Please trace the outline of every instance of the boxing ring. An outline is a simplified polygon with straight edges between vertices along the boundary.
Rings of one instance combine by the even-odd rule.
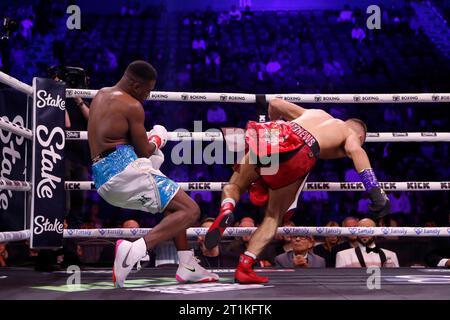
[[[270,283],[262,285],[238,285],[233,283],[233,270],[224,269],[215,270],[221,277],[220,283],[180,285],[174,280],[174,269],[144,269],[131,274],[124,289],[112,290],[111,271],[102,269],[81,269],[82,285],[73,287],[67,284],[68,273],[64,272],[38,273],[25,268],[1,268],[0,273],[0,299],[194,299],[233,300],[247,299],[364,299],[368,297],[378,299],[448,299],[450,295],[450,269],[416,269],[412,268],[382,269],[379,277],[381,289],[370,290],[366,284],[370,276],[365,269],[263,269],[259,272],[270,277]],[[264,94],[265,100],[279,98],[297,103],[450,103],[450,93],[437,93],[431,94],[413,93],[409,94]],[[278,235],[349,236],[366,235],[388,237],[450,237],[450,228],[400,227],[349,228],[313,226],[309,227],[283,227],[278,229]],[[155,92],[147,99],[155,101],[255,103],[259,97],[253,94],[225,93]],[[369,132],[366,141],[370,143],[385,142],[450,142],[450,132]],[[138,238],[152,229],[135,229],[63,229],[62,238]],[[381,187],[387,191],[434,191],[449,192],[450,181],[404,181],[400,182],[380,182]],[[306,182],[304,191],[357,192],[365,190],[361,182]],[[209,130],[205,132],[169,132],[169,141],[225,141],[221,130]],[[33,142],[32,152],[35,152],[35,131],[0,116],[0,129]],[[0,180],[0,191],[30,193],[34,186],[32,181],[11,180],[2,176]],[[0,72],[0,81],[14,89],[29,96],[36,102],[36,88]],[[184,191],[221,191],[226,182],[194,182],[179,182]],[[25,221],[24,229],[0,232],[0,242],[28,240],[31,236],[30,221]],[[96,189],[92,181],[64,181],[65,192]],[[66,97],[94,98],[97,90],[65,89]],[[227,228],[224,237],[239,237],[252,234],[256,228]],[[87,140],[87,131],[65,131],[65,140]],[[190,238],[206,234],[207,228],[189,228],[187,233]],[[35,200],[33,194],[27,197],[33,206]],[[33,176],[34,162],[30,168]]]

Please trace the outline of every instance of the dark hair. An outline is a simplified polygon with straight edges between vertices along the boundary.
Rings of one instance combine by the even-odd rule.
[[[351,118],[346,121],[351,121],[356,123],[362,127],[364,131],[364,135],[366,138],[367,130],[367,126],[362,120],[355,118]]]
[[[125,74],[133,80],[140,82],[146,82],[154,80],[156,80],[157,76],[157,72],[155,68],[149,63],[145,61],[139,60],[131,62],[126,69]]]

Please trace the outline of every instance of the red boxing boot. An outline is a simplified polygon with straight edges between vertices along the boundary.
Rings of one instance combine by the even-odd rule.
[[[235,275],[235,282],[242,284],[256,284],[267,283],[269,279],[268,277],[258,276],[251,266],[257,261],[253,258],[245,254],[241,254],[239,259],[239,263],[236,270]]]
[[[234,221],[234,217],[233,212],[235,205],[234,201],[224,201],[221,206],[221,209],[219,215],[214,222],[210,227],[206,235],[204,244],[207,249],[211,249],[217,246],[222,236],[222,235],[226,228],[232,225]]]

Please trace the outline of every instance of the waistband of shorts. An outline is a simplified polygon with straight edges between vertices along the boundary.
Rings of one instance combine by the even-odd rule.
[[[120,145],[117,146],[106,150],[100,153],[95,157],[92,159],[92,163],[94,164],[99,161],[106,157],[110,154],[116,151],[118,149],[116,148],[122,146]]]
[[[114,176],[121,172],[131,163],[138,159],[133,147],[129,145],[119,145],[111,152],[110,152],[104,157],[95,162],[92,166],[92,171],[95,184],[97,189],[105,183]]]
[[[292,127],[292,132],[298,136],[305,144],[305,146],[308,146],[315,158],[318,158],[320,153],[320,147],[318,142],[316,138],[307,130],[302,127],[302,126],[295,122],[292,121],[288,123]]]

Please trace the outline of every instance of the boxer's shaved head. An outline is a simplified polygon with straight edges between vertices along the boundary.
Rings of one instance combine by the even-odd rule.
[[[367,127],[365,123],[361,120],[356,118],[351,118],[345,121],[355,132],[357,132],[361,139],[362,144],[365,142],[367,133]]]
[[[146,100],[150,93],[154,89],[156,82],[157,76],[157,72],[153,66],[149,63],[141,60],[137,60],[129,64],[124,73],[121,80],[119,81],[118,85],[126,92],[142,103]]]
[[[129,77],[133,80],[136,81],[144,83],[152,81],[156,81],[157,77],[157,72],[153,66],[149,63],[145,61],[139,60],[138,60],[129,64],[125,71],[125,75]]]

